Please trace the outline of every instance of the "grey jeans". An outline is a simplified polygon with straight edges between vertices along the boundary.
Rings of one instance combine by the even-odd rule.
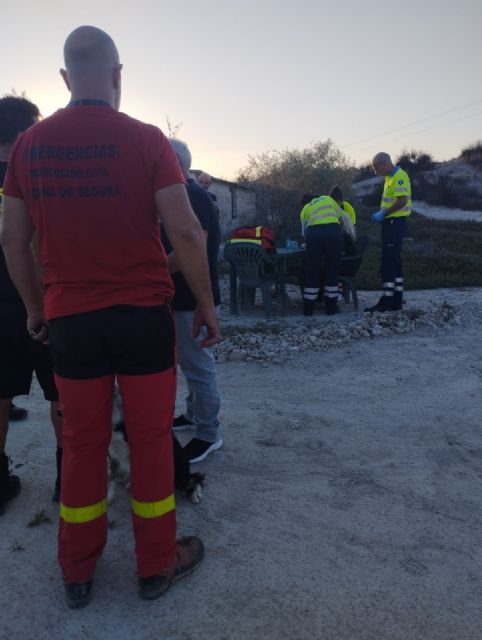
[[[179,364],[187,382],[188,392],[186,399],[186,410],[183,415],[194,423],[195,437],[208,442],[215,442],[221,438],[218,417],[220,406],[220,396],[218,386],[217,371],[212,348],[201,348],[197,339],[192,339],[193,311],[175,311],[174,315],[176,331],[176,344]],[[204,328],[201,333],[201,337],[204,337]]]

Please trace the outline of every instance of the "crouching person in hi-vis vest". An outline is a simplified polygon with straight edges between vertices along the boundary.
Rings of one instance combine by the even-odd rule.
[[[338,278],[342,255],[342,239],[341,228],[343,212],[335,201],[329,196],[324,195],[316,197],[306,193],[302,200],[302,210],[300,214],[302,233],[306,243],[305,278],[303,293],[303,312],[306,317],[313,314],[320,288],[320,275],[323,268],[325,309],[327,315],[332,315],[338,312],[337,302],[338,294]]]
[[[61,73],[72,97],[69,105],[31,128],[16,141],[4,185],[4,249],[9,270],[27,309],[27,328],[36,340],[49,340],[63,416],[64,439],[59,536],[59,559],[64,579],[67,604],[74,609],[90,602],[93,575],[107,538],[107,481],[106,454],[112,431],[112,410],[114,379],[119,383],[130,449],[131,467],[131,500],[140,596],[148,600],[160,596],[176,580],[195,570],[203,558],[203,544],[195,535],[176,542],[173,459],[171,430],[176,382],[174,331],[170,305],[173,289],[159,235],[159,220],[164,226],[181,268],[198,304],[193,320],[194,336],[206,325],[206,334],[201,346],[210,346],[218,340],[219,329],[211,291],[204,234],[188,202],[183,177],[169,141],[160,130],[119,112],[122,67],[115,44],[105,32],[93,27],[80,27],[70,34],[64,46],[65,68]],[[38,241],[38,252],[43,280],[43,297],[30,244],[35,231]]]
[[[396,311],[402,309],[404,285],[401,254],[403,239],[405,234],[407,218],[411,213],[411,185],[407,173],[398,166],[393,165],[389,154],[380,151],[372,160],[373,169],[376,174],[384,177],[384,188],[380,210],[372,215],[372,221],[381,222],[382,257],[381,262],[381,274],[383,285],[383,293],[377,304],[364,310],[367,312],[377,312]]]

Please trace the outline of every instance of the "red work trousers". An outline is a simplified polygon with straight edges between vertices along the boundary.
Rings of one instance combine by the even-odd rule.
[[[91,380],[70,380],[56,376],[63,415],[63,450],[61,504],[69,509],[91,508],[98,517],[88,517],[86,521],[68,522],[61,516],[59,530],[59,562],[67,582],[82,582],[91,579],[107,539],[107,511],[95,506],[105,504],[107,493],[107,451],[112,433],[112,409],[113,375]],[[118,376],[130,449],[131,467],[131,495],[133,500],[146,504],[156,503],[174,494],[174,478],[171,428],[173,416],[173,401],[175,390],[175,373],[171,371],[145,376]],[[156,517],[142,517],[133,513],[138,575],[145,577],[158,573],[172,564],[175,554],[176,521],[175,509]]]
[[[114,379],[118,378],[130,451],[131,471],[131,500],[138,572],[139,576],[146,577],[162,572],[171,566],[175,558],[176,521],[174,499],[174,470],[171,432],[176,388],[176,371],[174,359],[174,333],[171,315],[166,307],[141,308],[121,306],[56,320],[49,323],[50,344],[63,416],[63,449],[59,541],[59,560],[66,582],[83,582],[91,579],[107,539],[107,451],[112,433],[112,410]]]

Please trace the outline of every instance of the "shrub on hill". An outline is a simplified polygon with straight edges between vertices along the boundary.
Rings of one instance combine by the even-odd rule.
[[[462,150],[461,155],[462,159],[469,164],[477,166],[482,168],[482,141],[478,141],[473,145]]]
[[[362,181],[368,179],[373,178],[375,175],[371,163],[367,163],[359,166],[353,180],[354,183]]]
[[[395,163],[407,172],[412,177],[424,171],[432,170],[435,165],[432,157],[430,154],[420,151],[413,150],[409,151],[404,150]]]
[[[482,199],[478,190],[470,185],[469,181],[463,176],[456,176],[426,175],[422,174],[415,177],[412,182],[413,190],[413,199],[418,200],[422,200],[432,205],[467,210],[482,210]]]

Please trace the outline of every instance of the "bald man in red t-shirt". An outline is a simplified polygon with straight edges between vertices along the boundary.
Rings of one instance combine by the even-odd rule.
[[[107,538],[107,492],[106,451],[110,440],[113,387],[115,377],[120,387],[131,454],[132,482],[132,505],[140,594],[145,600],[159,597],[176,580],[193,571],[202,561],[203,545],[196,536],[176,541],[171,428],[175,396],[174,330],[170,308],[173,289],[159,235],[159,219],[165,229],[198,305],[194,319],[194,336],[205,325],[208,333],[201,346],[210,346],[218,340],[219,330],[212,298],[203,232],[189,205],[184,180],[169,142],[160,130],[119,112],[122,67],[115,44],[105,32],[93,27],[80,27],[70,34],[64,46],[65,70],[60,71],[71,94],[70,104],[31,128],[19,138],[13,150],[4,188],[4,249],[11,276],[23,299],[28,313],[27,328],[37,340],[49,339],[64,420],[64,443],[59,540],[59,560],[64,576],[67,604],[74,609],[89,604],[93,575]],[[44,289],[39,285],[31,241],[36,234]]]

